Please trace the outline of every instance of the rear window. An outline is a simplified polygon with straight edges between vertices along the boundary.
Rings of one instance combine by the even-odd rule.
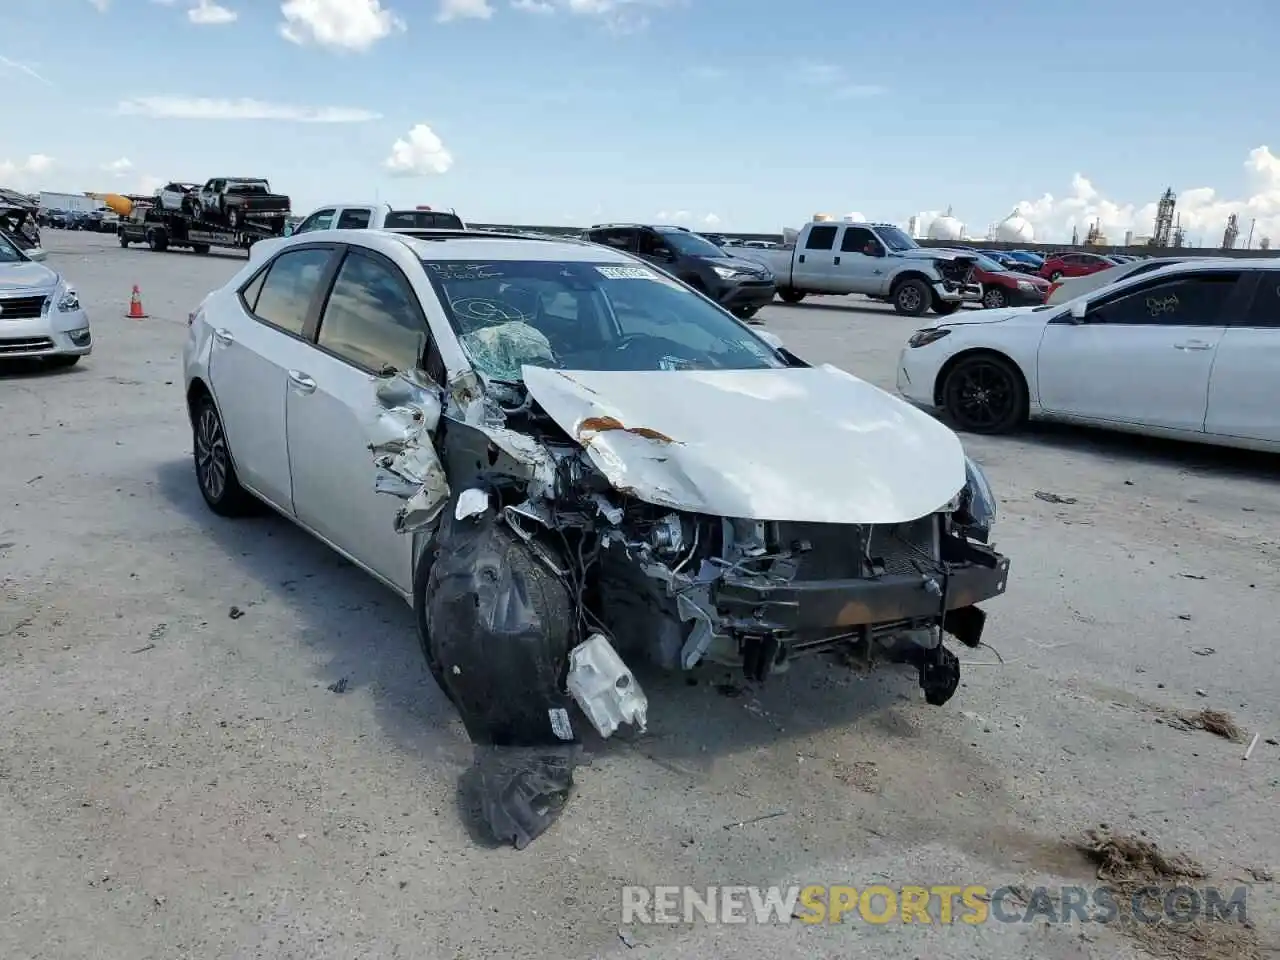
[[[461,219],[453,213],[430,211],[408,210],[410,211],[394,211],[387,214],[384,224],[385,228],[426,229],[444,229],[461,230],[465,228]]]

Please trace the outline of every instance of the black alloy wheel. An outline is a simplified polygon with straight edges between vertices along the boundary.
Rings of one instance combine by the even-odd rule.
[[[207,504],[214,513],[228,517],[240,516],[250,512],[252,502],[249,495],[239,483],[231,457],[224,428],[216,406],[211,398],[206,396],[197,404],[193,426],[194,459],[198,485]]]
[[[950,418],[963,431],[978,434],[996,434],[1009,432],[1022,424],[1027,414],[1027,391],[1022,377],[1010,362],[992,354],[978,354],[960,360],[947,374],[942,391],[943,407]]]

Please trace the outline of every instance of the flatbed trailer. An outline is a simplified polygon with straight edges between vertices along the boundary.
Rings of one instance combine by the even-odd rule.
[[[150,209],[137,216],[122,221],[117,231],[121,247],[127,248],[131,243],[144,243],[154,252],[164,252],[172,248],[187,248],[198,254],[206,254],[213,248],[248,250],[258,240],[270,238],[274,235],[270,229],[250,223],[231,229],[223,225],[186,214]]]

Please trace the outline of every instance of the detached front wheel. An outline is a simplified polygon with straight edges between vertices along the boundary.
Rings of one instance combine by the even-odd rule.
[[[977,354],[959,360],[948,372],[942,387],[943,406],[948,416],[962,431],[979,434],[997,434],[1010,432],[1020,426],[1027,416],[1027,390],[1021,374],[1011,362],[995,354]]]

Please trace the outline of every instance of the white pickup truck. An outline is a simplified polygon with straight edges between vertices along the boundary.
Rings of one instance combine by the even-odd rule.
[[[444,211],[422,206],[410,209],[395,209],[387,204],[365,203],[348,203],[323,206],[308,215],[287,235],[332,229],[361,229],[466,230],[466,225],[452,210]]]
[[[891,302],[897,313],[918,318],[931,309],[942,316],[954,313],[964,302],[981,302],[982,288],[972,275],[978,259],[970,252],[922,247],[903,231],[892,224],[815,221],[804,226],[795,238],[774,249],[734,248],[734,255],[759,262],[772,269],[780,299],[793,304],[810,295],[838,295],[863,294],[873,299]]]

